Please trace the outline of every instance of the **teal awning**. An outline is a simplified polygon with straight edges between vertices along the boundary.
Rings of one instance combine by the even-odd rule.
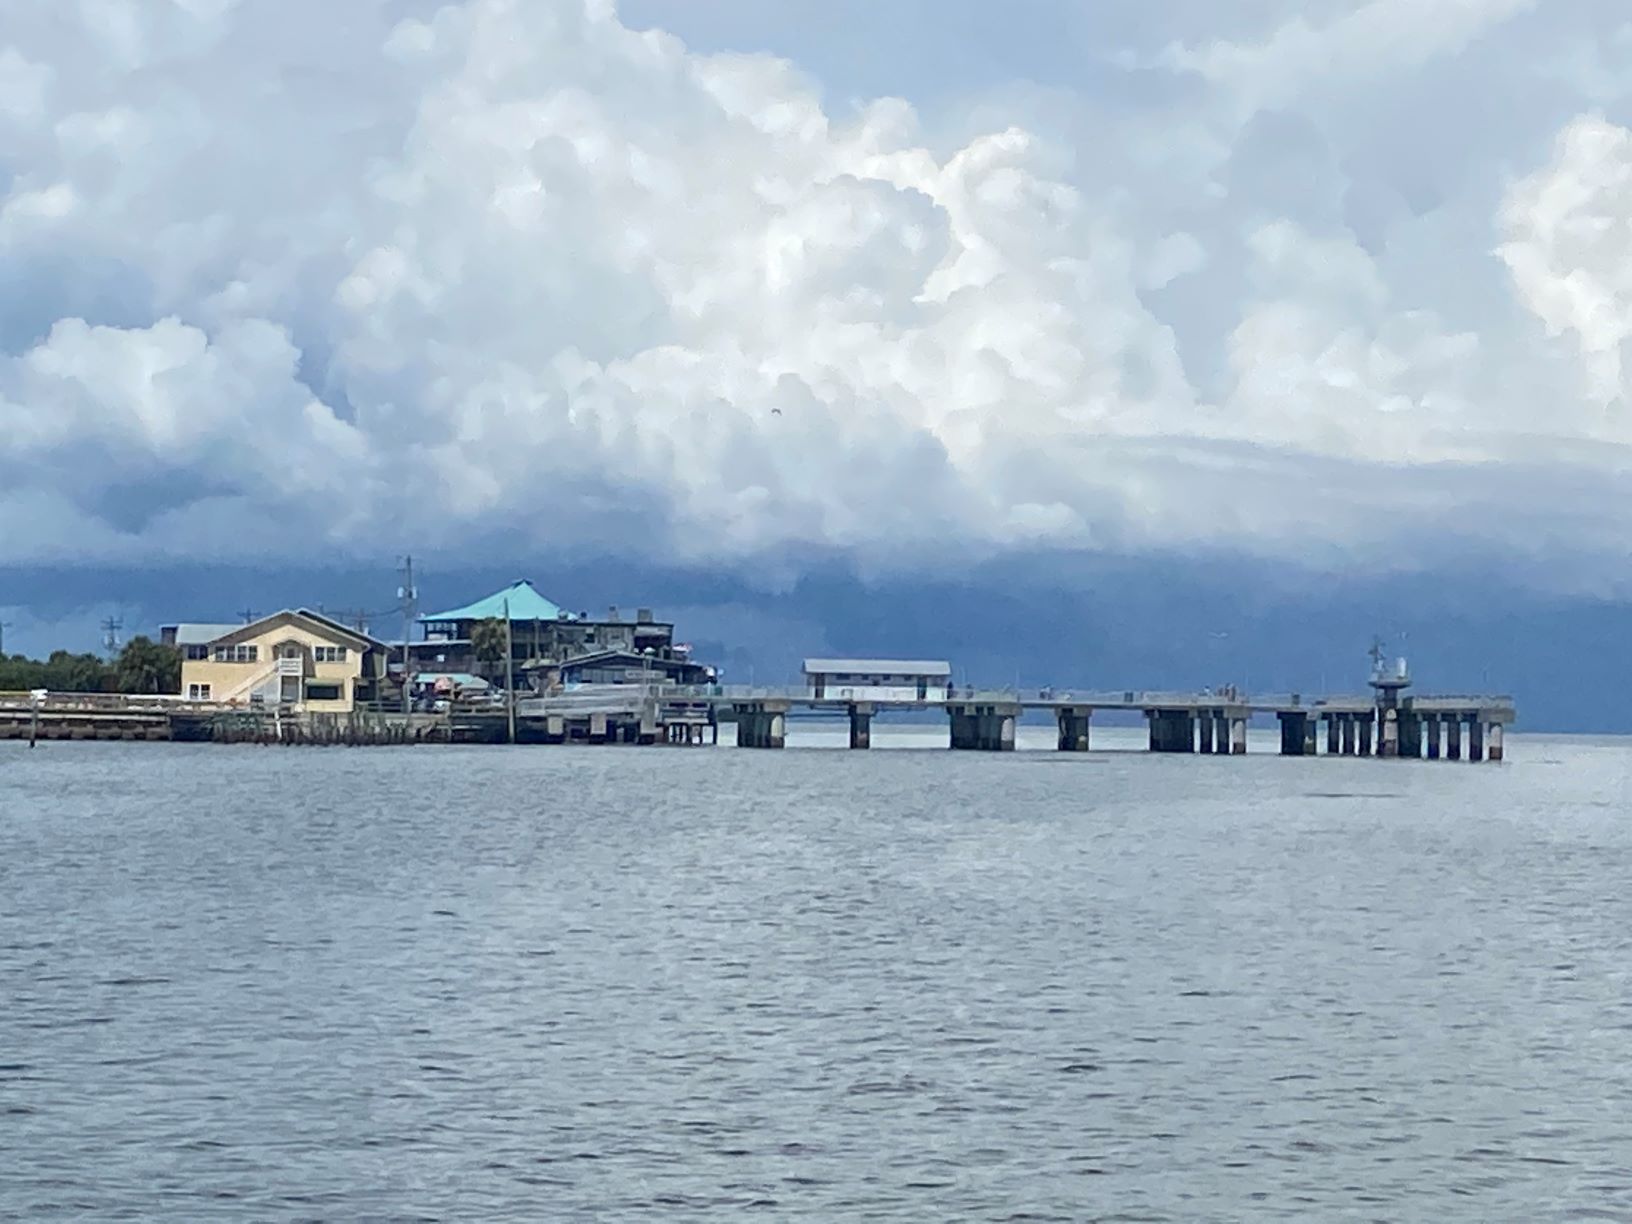
[[[419,616],[420,623],[474,620],[505,619],[507,603],[509,619],[523,621],[544,621],[575,618],[553,602],[539,594],[529,581],[521,580],[489,596],[461,608]]]

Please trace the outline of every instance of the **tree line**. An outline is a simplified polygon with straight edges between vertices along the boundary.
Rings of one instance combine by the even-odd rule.
[[[0,656],[0,691],[30,691],[39,689],[76,693],[179,694],[182,670],[182,654],[173,647],[154,642],[146,636],[136,636],[126,643],[116,658],[110,661],[89,653],[75,654],[60,649],[41,661],[21,655]]]

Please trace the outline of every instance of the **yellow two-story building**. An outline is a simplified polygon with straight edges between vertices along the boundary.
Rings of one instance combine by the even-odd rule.
[[[380,700],[387,669],[386,644],[311,611],[287,610],[238,626],[183,624],[163,627],[161,639],[181,652],[183,658],[181,696],[193,701],[232,704],[286,706],[318,713],[350,713],[360,705]]]

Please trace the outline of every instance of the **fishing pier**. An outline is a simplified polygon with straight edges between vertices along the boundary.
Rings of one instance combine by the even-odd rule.
[[[945,717],[951,751],[998,752],[1014,751],[1022,718],[1046,715],[1056,724],[1059,752],[1089,753],[1095,714],[1138,715],[1146,721],[1150,753],[1240,756],[1247,751],[1249,724],[1278,723],[1280,755],[1502,761],[1506,731],[1517,718],[1512,697],[1476,695],[1410,695],[1403,665],[1393,673],[1374,672],[1369,693],[1307,697],[1301,694],[1247,695],[1232,689],[1194,691],[1039,691],[959,689],[948,680],[937,685],[767,688],[628,683],[583,686],[555,693],[455,705],[443,712],[402,714],[385,708],[330,715],[282,708],[211,705],[175,699],[63,694],[0,694],[0,740],[141,740],[329,746],[403,745],[444,743],[609,744],[692,746],[721,743],[721,725],[734,724],[736,747],[773,751],[787,746],[789,716],[810,715],[848,723],[850,749],[870,749],[875,718],[890,711]]]

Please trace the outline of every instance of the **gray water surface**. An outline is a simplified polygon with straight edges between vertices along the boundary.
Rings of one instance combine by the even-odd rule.
[[[363,1219],[1261,1220],[1265,1219],[1632,1220],[1632,746],[1515,737],[1509,765],[1014,753],[559,749],[300,750],[144,745],[0,746],[0,1218]]]

